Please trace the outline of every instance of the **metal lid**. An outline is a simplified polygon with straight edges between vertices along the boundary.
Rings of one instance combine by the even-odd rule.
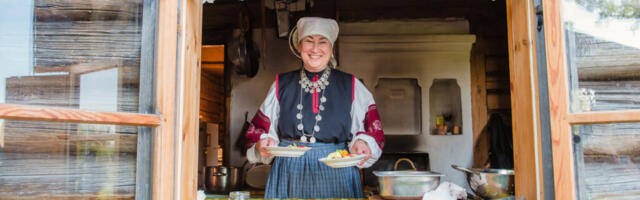
[[[445,176],[442,174],[437,172],[427,171],[374,171],[373,174],[375,174],[377,176]]]

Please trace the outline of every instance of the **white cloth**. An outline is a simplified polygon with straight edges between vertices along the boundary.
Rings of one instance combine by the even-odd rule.
[[[435,190],[428,192],[424,194],[422,199],[425,200],[448,200],[467,199],[467,194],[465,189],[455,184],[448,182],[442,182]]]
[[[381,157],[382,151],[373,137],[365,134],[361,134],[356,136],[356,133],[361,132],[365,132],[365,125],[363,122],[365,118],[370,106],[375,104],[374,98],[363,83],[357,79],[355,79],[354,84],[354,98],[350,112],[352,121],[351,134],[355,136],[349,144],[349,148],[351,148],[357,139],[361,139],[367,143],[367,145],[371,151],[371,158],[367,160],[364,164],[357,167],[362,168],[367,168],[371,166]]]
[[[197,198],[195,199],[200,200],[204,200],[206,199],[206,195],[204,191],[202,190],[198,190],[197,193]]]

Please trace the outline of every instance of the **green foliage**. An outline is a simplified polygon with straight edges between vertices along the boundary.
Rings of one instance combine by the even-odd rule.
[[[597,12],[601,18],[606,18],[629,19],[635,19],[640,18],[640,0],[575,0],[578,5],[584,6],[588,10],[592,12]]]

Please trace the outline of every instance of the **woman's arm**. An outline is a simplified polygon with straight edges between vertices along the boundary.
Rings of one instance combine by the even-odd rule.
[[[279,114],[279,104],[277,96],[277,77],[275,82],[272,84],[266,98],[253,118],[247,131],[245,134],[247,141],[247,158],[250,163],[260,162],[265,164],[270,163],[274,156],[262,156],[256,146],[266,146],[264,145],[256,145],[261,139],[270,138],[276,143],[272,144],[276,146],[279,142],[278,136],[276,130]]]
[[[354,77],[353,80],[353,99],[351,111],[352,125],[351,134],[353,135],[352,140],[349,145],[349,149],[353,149],[354,145],[359,146],[357,141],[360,140],[366,143],[370,153],[370,158],[361,165],[357,166],[361,168],[366,168],[371,166],[380,158],[384,144],[384,135],[379,115],[372,95],[360,81]]]

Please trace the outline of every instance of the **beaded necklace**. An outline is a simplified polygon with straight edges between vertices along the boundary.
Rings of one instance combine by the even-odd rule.
[[[302,137],[301,135],[300,141],[306,143],[306,142],[315,143],[316,141],[315,134],[320,131],[320,128],[317,123],[323,119],[319,112],[325,109],[323,105],[327,100],[325,96],[325,92],[329,83],[328,79],[330,75],[331,70],[330,68],[326,68],[321,77],[314,77],[313,81],[310,81],[307,77],[304,69],[300,69],[300,100],[297,106],[298,112],[296,116],[299,122],[297,126],[297,129],[302,132]],[[315,122],[314,127],[311,134],[306,134],[304,131],[304,126],[302,120],[302,111],[303,109],[302,102],[303,91],[309,93],[313,94],[313,111],[316,115],[315,116]],[[321,96],[318,101],[318,95],[321,91]]]

